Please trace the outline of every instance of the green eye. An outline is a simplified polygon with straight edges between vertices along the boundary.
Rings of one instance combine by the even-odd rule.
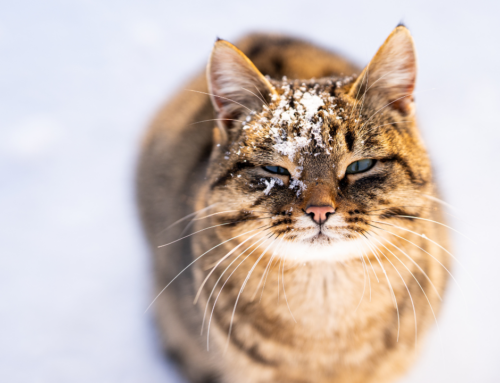
[[[288,170],[282,167],[278,166],[264,166],[263,169],[271,173],[280,175],[289,176],[290,176],[290,174]]]
[[[348,174],[352,174],[361,173],[367,171],[372,168],[375,164],[377,160],[369,159],[364,159],[352,163],[347,167],[346,172]]]

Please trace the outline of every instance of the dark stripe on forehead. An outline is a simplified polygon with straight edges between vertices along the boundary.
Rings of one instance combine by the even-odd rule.
[[[254,167],[254,165],[248,162],[238,162],[232,166],[229,170],[221,176],[216,179],[211,185],[210,188],[213,189],[217,187],[225,185],[229,179],[233,178],[239,171],[245,168],[252,167]]]
[[[339,126],[334,120],[330,118],[329,121],[329,134],[332,139],[334,138],[336,134],[339,127]]]
[[[352,152],[354,144],[355,138],[355,137],[352,131],[351,130],[347,130],[344,137],[345,139],[346,144],[348,148],[348,150]]]

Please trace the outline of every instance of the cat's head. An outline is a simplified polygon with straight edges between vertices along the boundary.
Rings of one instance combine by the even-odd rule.
[[[395,216],[418,216],[427,201],[421,196],[432,188],[430,164],[416,127],[413,98],[416,75],[416,57],[412,38],[405,27],[399,26],[391,34],[359,77],[275,80],[264,77],[244,54],[228,42],[222,40],[216,41],[207,70],[209,89],[218,120],[214,135],[214,147],[208,174],[209,188],[204,197],[206,206],[212,206],[214,223],[225,225],[228,238],[248,232],[247,236],[262,231],[259,237],[269,236],[282,245],[279,251],[291,258],[339,260],[359,255],[360,248],[367,246],[375,226],[387,229],[381,222]]]

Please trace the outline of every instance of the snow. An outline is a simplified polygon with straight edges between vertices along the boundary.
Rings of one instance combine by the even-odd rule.
[[[314,138],[318,146],[325,149],[326,153],[330,153],[328,149],[323,143],[321,135],[321,129],[323,121],[320,117],[316,123],[311,121],[318,111],[320,107],[325,105],[324,101],[320,96],[315,94],[303,87],[298,90],[292,91],[289,84],[285,82],[282,87],[283,93],[280,97],[280,101],[273,113],[273,117],[270,121],[270,134],[271,132],[276,143],[272,146],[277,152],[283,155],[288,156],[291,161],[297,161],[296,155],[311,143],[311,139]],[[301,136],[287,137],[287,132],[282,128],[277,129],[284,124],[297,126],[301,128]],[[297,108],[290,108],[290,99],[296,100]],[[299,164],[304,160],[298,159]]]
[[[262,192],[266,195],[269,195],[271,191],[275,184],[277,184],[281,186],[283,186],[283,182],[281,179],[277,178],[271,178],[268,182],[268,180],[263,178],[263,179],[260,180],[266,185],[266,189]]]
[[[301,1],[220,2],[211,6],[202,1],[184,2],[86,0],[69,2],[28,0],[3,2],[0,17],[0,159],[0,255],[0,382],[136,383],[184,382],[160,352],[151,311],[143,312],[152,299],[150,258],[136,215],[133,179],[140,138],[147,124],[167,96],[185,88],[184,82],[203,67],[216,36],[234,41],[245,32],[263,30],[287,32],[335,49],[365,65],[402,16],[412,32],[418,52],[419,70],[416,97],[419,122],[434,163],[444,201],[459,209],[446,217],[447,223],[474,239],[477,245],[456,235],[453,252],[464,266],[455,265],[452,270],[466,296],[451,281],[437,327],[433,330],[413,371],[401,382],[462,382],[500,382],[500,340],[498,296],[500,289],[498,246],[498,166],[500,83],[498,44],[500,29],[497,19],[500,4],[482,0],[472,3],[445,1],[358,1],[339,3],[312,1],[306,8]],[[350,17],[334,17],[355,11],[356,29]]]
[[[309,120],[311,120],[315,115],[320,107],[324,105],[324,103],[322,99],[317,95],[311,95],[311,93],[307,92],[301,97],[300,103],[305,107],[306,111],[305,118]]]
[[[289,188],[293,190],[294,189],[298,190],[296,192],[297,197],[300,196],[301,193],[306,190],[307,186],[307,185],[297,178],[292,178],[290,182]]]

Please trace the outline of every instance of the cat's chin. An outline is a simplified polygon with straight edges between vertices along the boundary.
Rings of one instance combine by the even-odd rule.
[[[275,249],[277,255],[285,257],[288,261],[305,262],[317,260],[332,262],[344,261],[355,258],[360,258],[368,249],[365,241],[361,239],[353,239],[349,240],[334,238],[321,232],[303,240],[285,243]]]

